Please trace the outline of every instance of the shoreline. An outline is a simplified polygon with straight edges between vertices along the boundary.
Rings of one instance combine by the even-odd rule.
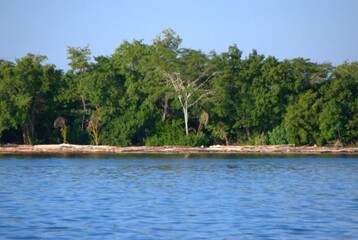
[[[217,145],[206,147],[195,147],[173,146],[163,146],[155,147],[139,146],[121,147],[101,145],[100,146],[92,145],[59,144],[49,144],[47,145],[10,145],[0,146],[0,154],[60,154],[64,153],[83,154],[104,154],[113,153],[117,154],[124,153],[138,153],[169,154],[192,153],[244,154],[354,154],[358,155],[358,147],[328,147],[302,146],[298,147],[286,145],[273,145],[251,146],[233,146]]]

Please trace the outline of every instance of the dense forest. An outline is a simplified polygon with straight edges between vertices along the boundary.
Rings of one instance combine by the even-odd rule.
[[[13,62],[0,59],[0,143],[33,144],[58,143],[115,145],[119,146],[142,145],[154,146],[161,145],[176,145],[205,146],[215,144],[248,144],[255,145],[268,144],[325,145],[329,144],[356,145],[358,141],[358,62],[346,62],[336,66],[326,63],[314,63],[307,59],[299,58],[280,61],[272,56],[265,57],[254,50],[244,58],[237,45],[229,46],[227,51],[220,54],[213,52],[206,54],[201,51],[181,47],[181,38],[172,30],[168,29],[159,34],[149,45],[137,40],[122,42],[111,56],[91,56],[90,47],[68,47],[67,51],[70,69],[65,72],[51,64],[45,64],[46,56],[29,54]]]

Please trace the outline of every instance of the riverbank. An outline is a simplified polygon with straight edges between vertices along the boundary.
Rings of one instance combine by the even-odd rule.
[[[327,147],[305,146],[298,147],[285,145],[275,145],[253,146],[230,146],[216,145],[208,147],[193,147],[171,146],[152,147],[142,146],[123,147],[107,146],[81,145],[67,144],[53,144],[49,145],[6,145],[0,147],[0,154],[40,154],[45,153],[49,154],[68,153],[86,154],[97,153],[243,153],[288,154],[292,153],[295,154],[358,154],[358,147],[349,147],[345,148],[339,147]]]

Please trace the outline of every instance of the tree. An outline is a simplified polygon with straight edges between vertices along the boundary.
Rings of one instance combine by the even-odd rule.
[[[100,110],[98,108],[97,110],[93,112],[90,120],[87,127],[88,132],[93,136],[94,140],[96,145],[99,145],[99,137],[100,123],[102,116],[102,114]]]
[[[263,64],[264,56],[259,54],[254,50],[248,57],[243,60],[241,58],[242,52],[235,46],[230,46],[228,52],[221,55],[219,60],[220,70],[218,75],[214,81],[214,87],[215,91],[214,98],[217,113],[220,117],[219,121],[223,122],[225,126],[230,126],[230,132],[234,134],[233,138],[239,138],[238,135],[243,134],[246,136],[246,140],[250,141],[253,129],[259,125],[260,121],[257,116],[259,114],[257,106],[259,101],[265,101],[265,99],[259,96],[261,89],[255,87],[261,87],[260,79],[261,75],[261,69]]]
[[[71,143],[88,144],[93,140],[97,144],[122,145],[183,145],[230,144],[234,143],[257,144],[267,143],[276,144],[330,144],[339,141],[343,144],[356,144],[358,140],[358,62],[346,62],[334,68],[329,64],[312,63],[309,59],[297,58],[280,61],[272,56],[265,57],[254,50],[246,57],[242,58],[242,52],[236,45],[230,46],[227,51],[220,54],[213,52],[207,54],[200,51],[181,47],[182,40],[172,29],[167,29],[154,38],[152,44],[147,45],[141,40],[123,41],[111,56],[95,56],[92,61],[90,47],[67,47],[70,70],[63,74],[52,65],[44,63],[47,57],[29,54],[15,62],[0,60],[0,143],[9,142],[31,144],[46,142],[59,142],[61,137],[53,126],[60,128],[64,143],[69,139]]]
[[[150,63],[151,51],[149,46],[140,41],[135,40],[132,42],[124,41],[115,51],[112,60],[115,71],[118,77],[117,81],[119,94],[117,94],[117,106],[115,110],[111,115],[111,122],[106,122],[107,125],[102,128],[102,137],[103,141],[110,142],[123,146],[130,145],[142,145],[149,132],[155,127],[154,123],[159,117],[154,105],[155,99],[153,96],[160,87],[157,83],[153,70],[154,66]]]
[[[320,105],[318,101],[319,97],[317,93],[311,90],[307,91],[299,96],[298,102],[291,104],[287,107],[287,112],[285,116],[285,124],[289,141],[289,143],[300,145],[310,144],[311,145],[318,143],[319,133],[318,131],[319,127],[318,116]]]
[[[82,104],[83,112],[84,112],[82,120],[82,128],[84,128],[85,116],[86,113],[87,115],[87,105],[86,98],[84,90],[86,82],[85,81],[86,76],[85,75],[89,68],[90,64],[91,54],[91,50],[90,50],[88,45],[82,48],[80,47],[68,47],[67,51],[68,53],[67,59],[70,60],[69,66],[71,67],[75,75],[75,79],[76,83],[77,93],[81,100]]]
[[[204,128],[208,125],[209,120],[209,116],[207,112],[206,111],[202,111],[199,117],[199,125],[197,130],[197,134],[199,134],[202,130]]]
[[[237,101],[235,105],[234,104],[237,114],[238,118],[235,124],[237,126],[245,129],[247,140],[250,141],[253,129],[259,124],[259,119],[255,116],[257,115],[256,110],[257,110],[255,98],[256,92],[259,90],[255,88],[255,84],[261,76],[261,69],[263,65],[264,56],[258,54],[256,50],[253,50],[246,59],[245,58],[241,65],[241,70],[238,74],[236,85],[238,89],[238,94],[236,98]]]
[[[8,63],[2,64],[2,75],[0,87],[1,95],[0,104],[4,110],[0,118],[4,129],[15,128],[22,128],[23,142],[31,145],[35,143],[36,137],[36,127],[39,116],[48,115],[57,93],[58,84],[62,75],[61,71],[55,69],[54,65],[42,65],[43,61],[47,58],[44,56],[37,56],[32,54],[28,54],[24,57],[17,60],[15,65]],[[42,119],[41,125],[53,125],[46,121],[50,119]]]
[[[331,79],[320,86],[319,91],[322,96],[320,100],[322,105],[322,109],[319,115],[319,127],[323,142],[321,143],[328,143],[339,140],[342,144],[357,141],[358,125],[357,119],[358,115],[358,65],[357,61],[352,63],[345,63],[337,66],[332,75]]]
[[[3,131],[11,128],[15,128],[17,125],[15,114],[16,114],[15,104],[13,101],[14,96],[12,96],[11,87],[11,83],[14,76],[14,70],[15,66],[12,62],[0,60],[0,110],[1,108],[0,115],[0,138],[3,132]]]
[[[332,68],[331,64],[326,63],[322,64],[312,63],[309,59],[299,58],[295,58],[289,61],[290,67],[287,72],[292,76],[289,77],[294,79],[294,84],[293,88],[296,93],[300,93],[305,91],[309,89],[317,89],[318,86],[329,78]]]
[[[156,46],[158,60],[157,69],[163,77],[168,85],[171,86],[174,94],[178,100],[182,109],[185,126],[185,132],[187,137],[189,134],[189,110],[192,106],[196,105],[199,101],[208,96],[211,92],[208,86],[208,82],[215,74],[210,67],[208,63],[208,57],[202,52],[189,49],[180,49],[181,38],[171,30],[164,30],[163,33],[164,37],[159,36],[154,41],[154,46]]]
[[[67,133],[68,127],[67,127],[65,118],[64,118],[60,116],[61,117],[56,118],[56,120],[54,122],[54,128],[60,128],[61,134],[63,138],[63,142],[64,144],[68,143],[67,140]]]
[[[151,82],[152,82],[158,87],[154,87],[154,91],[150,98],[151,102],[156,102],[156,105],[161,109],[162,117],[162,121],[164,122],[170,114],[170,103],[176,96],[175,92],[170,84],[166,80],[162,81],[166,72],[171,72],[175,71],[177,62],[177,58],[180,51],[180,47],[182,40],[172,29],[165,29],[160,34],[156,36],[151,47],[151,53],[150,64],[156,67],[148,72],[152,72]]]
[[[181,59],[182,65],[184,69],[178,69],[178,72],[162,72],[167,81],[173,88],[182,108],[183,113],[184,117],[185,126],[185,130],[187,137],[189,134],[189,128],[188,124],[189,114],[189,109],[196,104],[203,98],[208,96],[212,92],[208,89],[207,84],[208,80],[215,74],[211,73],[209,69],[204,69],[206,68],[202,62],[192,63],[186,61],[186,56]],[[190,51],[189,55],[197,55],[202,53]],[[186,69],[194,71],[190,73]],[[193,56],[194,58],[197,56]]]
[[[336,85],[340,86],[341,89],[337,91],[334,95],[338,97],[338,101],[345,103],[345,112],[348,120],[344,128],[346,130],[344,140],[347,143],[354,144],[358,144],[358,62],[346,62],[336,67],[334,72],[335,84]]]
[[[227,52],[217,55],[214,53],[210,63],[217,73],[213,79],[212,84],[212,89],[213,93],[209,103],[209,114],[212,120],[209,126],[215,142],[217,138],[220,144],[224,138],[226,145],[231,141],[235,141],[237,136],[237,131],[234,130],[234,126],[239,116],[234,105],[237,104],[239,91],[238,86],[237,88],[238,75],[241,70],[242,58],[242,51],[235,45],[229,47]]]

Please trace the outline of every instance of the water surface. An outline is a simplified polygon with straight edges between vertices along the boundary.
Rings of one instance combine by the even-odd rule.
[[[0,156],[0,239],[358,239],[358,156],[304,156],[222,155],[134,155],[70,156]]]

